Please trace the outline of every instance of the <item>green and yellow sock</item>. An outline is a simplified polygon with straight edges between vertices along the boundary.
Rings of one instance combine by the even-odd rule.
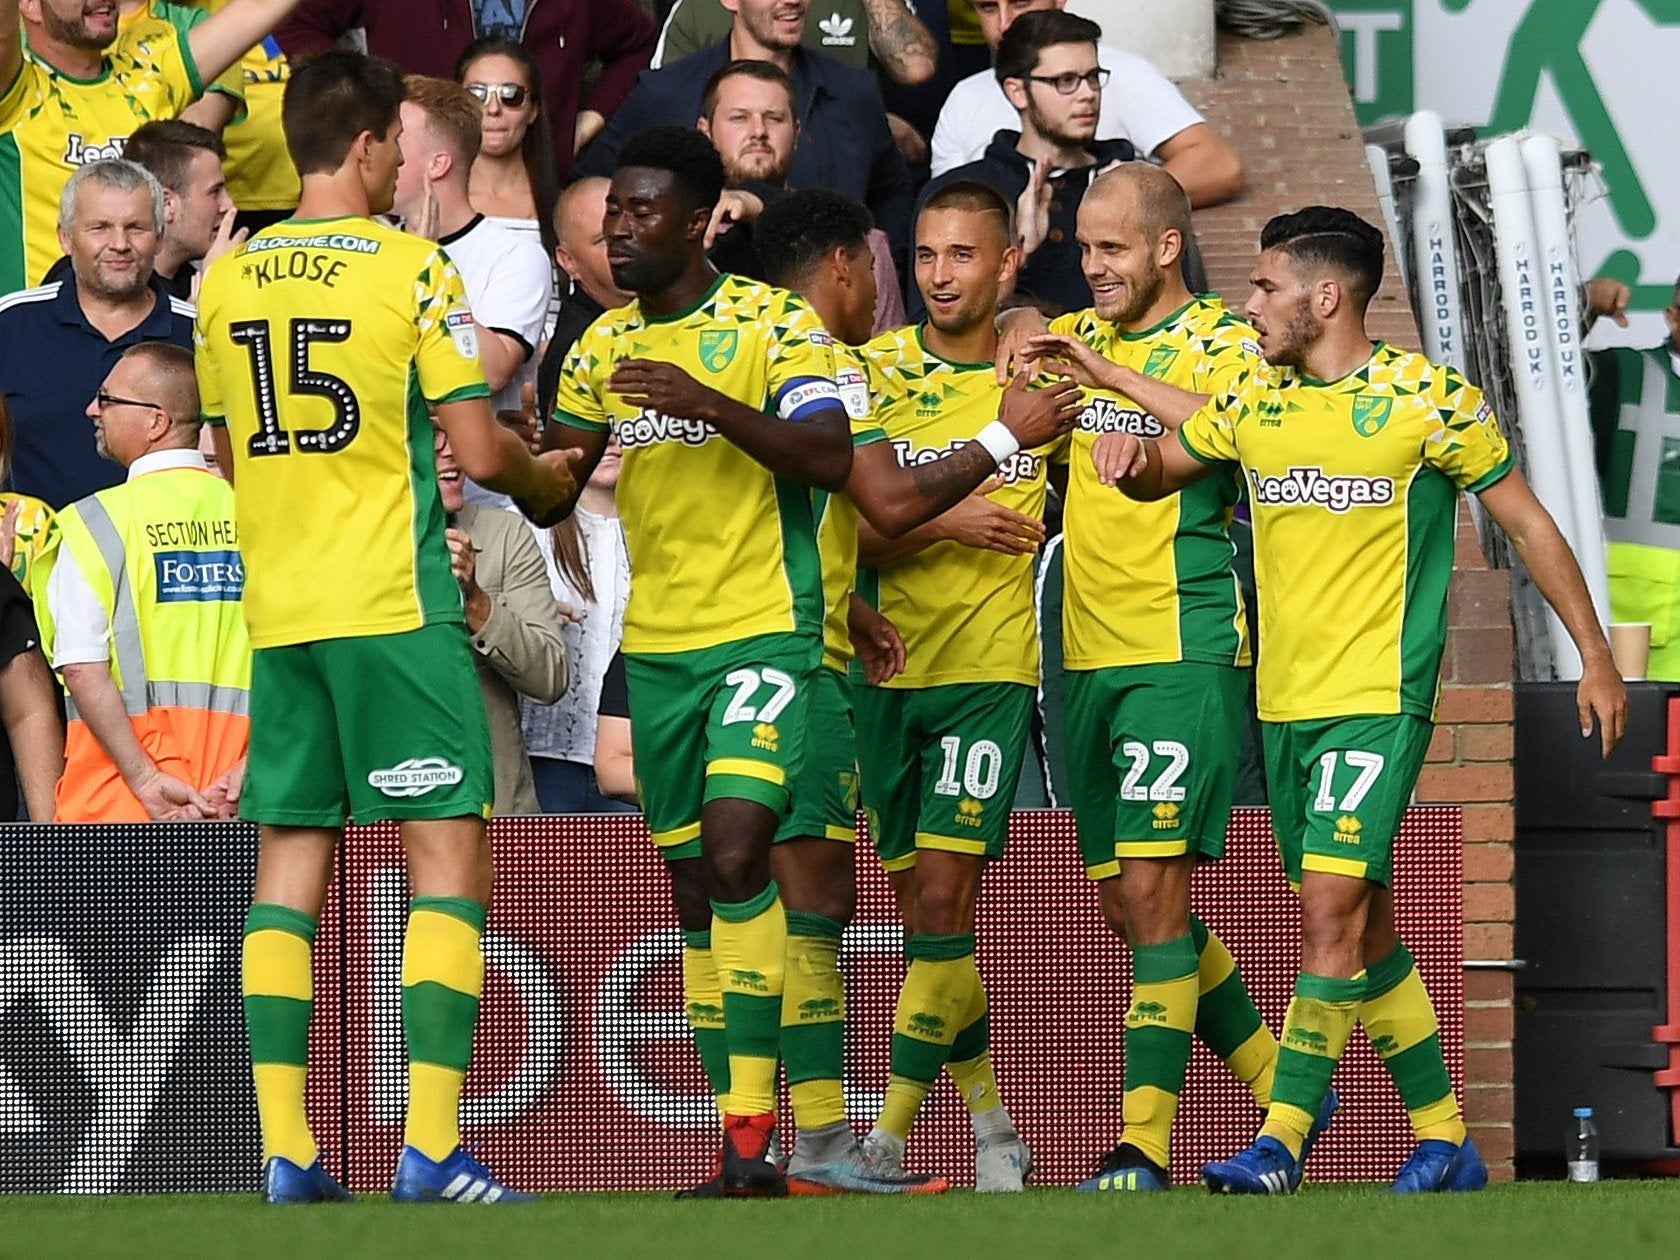
[[[846,1121],[843,1085],[845,986],[837,961],[844,927],[839,921],[817,914],[787,910],[787,959],[781,1017],[781,1051],[797,1128],[803,1133]]]
[[[1198,958],[1193,938],[1189,934],[1165,943],[1133,946],[1134,980],[1133,999],[1126,1016],[1124,1043],[1125,1068],[1122,1143],[1131,1146],[1161,1168],[1168,1167],[1171,1131],[1189,1060],[1198,1001]]]
[[[1270,1107],[1279,1043],[1256,1008],[1229,949],[1195,914],[1189,922],[1198,957],[1198,999],[1195,1034],[1250,1090],[1262,1111]]]
[[[740,903],[713,902],[712,945],[721,991],[729,1061],[729,1114],[748,1117],[774,1112],[787,948],[787,923],[777,884],[772,880],[759,895]]]
[[[728,1044],[725,1028],[721,986],[712,950],[711,931],[684,932],[684,947],[682,959],[685,1013],[692,1031],[704,1072],[717,1103],[720,1121],[727,1111],[730,1080]]]
[[[906,1139],[920,1106],[948,1060],[957,1033],[963,1024],[977,978],[974,956],[976,942],[973,934],[953,935],[916,935],[906,941],[905,952],[909,965],[897,1007],[890,1053],[890,1075],[884,1105],[875,1128],[901,1140]]]
[[[1369,967],[1367,992],[1358,1016],[1397,1087],[1419,1140],[1437,1139],[1462,1144],[1467,1133],[1440,1046],[1437,1015],[1408,949],[1402,942],[1387,958]]]
[[[1274,1097],[1260,1132],[1283,1143],[1298,1160],[1358,1015],[1366,988],[1366,974],[1362,971],[1350,980],[1303,973],[1298,975],[1284,1025],[1274,1083]]]
[[[308,1036],[313,1004],[312,942],[318,924],[314,917],[302,911],[275,904],[252,904],[245,920],[242,954],[242,989],[262,1138],[263,1160],[278,1156],[307,1168],[319,1155],[305,1112]]]
[[[946,1069],[961,1094],[977,1137],[1006,1137],[1014,1132],[1013,1122],[1003,1105],[989,1046],[989,1005],[984,985],[977,968],[972,973],[971,989],[961,1028],[953,1042]]]
[[[411,899],[402,963],[402,1014],[409,1059],[409,1097],[404,1142],[435,1161],[445,1159],[460,1143],[459,1104],[476,1028],[485,970],[481,941],[486,915],[486,906],[469,898],[424,896]]]

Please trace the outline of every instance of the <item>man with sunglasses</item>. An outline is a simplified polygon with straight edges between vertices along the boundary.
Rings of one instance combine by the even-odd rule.
[[[1021,15],[1003,36],[996,53],[995,76],[1018,116],[1019,130],[998,130],[983,157],[936,178],[923,193],[923,203],[940,188],[954,181],[978,181],[997,189],[1016,209],[1017,242],[1023,258],[1015,293],[1056,314],[1090,305],[1090,291],[1082,273],[1076,235],[1076,214],[1087,189],[1101,171],[1138,155],[1130,141],[1096,139],[1104,85],[1109,75],[1098,63],[1097,42],[1102,32],[1095,23],[1057,8]],[[912,317],[921,315],[919,295],[911,291]]]
[[[89,496],[60,511],[37,575],[37,614],[47,657],[63,679],[69,700],[65,768],[56,790],[55,822],[103,823],[234,816],[243,780],[249,729],[250,643],[242,608],[244,577],[230,483],[210,472],[198,448],[201,412],[191,351],[154,341],[130,347],[113,367],[86,410],[100,454],[127,473],[123,483]]]

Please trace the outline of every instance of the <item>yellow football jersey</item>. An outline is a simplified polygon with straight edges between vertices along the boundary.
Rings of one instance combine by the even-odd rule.
[[[1012,682],[1038,685],[1039,651],[1033,591],[1034,559],[942,541],[878,571],[859,584],[900,632],[907,649],[907,668],[885,686],[919,688],[955,683]],[[903,467],[929,461],[970,440],[998,416],[1002,393],[992,363],[965,364],[946,361],[926,348],[920,325],[883,333],[864,347],[878,420]],[[1046,463],[1040,452],[1020,451],[997,471],[1004,484],[991,495],[997,502],[1031,516],[1042,517],[1047,494]]]
[[[147,43],[166,39],[171,28],[178,31],[184,39],[192,29],[209,18],[210,13],[201,7],[164,0],[143,0],[136,9],[118,16],[119,43]],[[236,64],[206,86],[205,91],[219,93],[230,98],[235,104],[234,119],[242,118],[245,112],[244,77]]]
[[[198,379],[205,418],[226,425],[234,456],[240,540],[248,571],[244,605],[254,648],[318,640],[395,633],[463,618],[460,590],[450,570],[427,406],[489,395],[478,361],[476,333],[459,273],[436,244],[357,216],[320,220],[289,220],[265,229],[210,267],[201,286],[196,334]]]
[[[1182,661],[1246,666],[1250,658],[1242,596],[1232,569],[1233,550],[1227,529],[1241,486],[1234,474],[1219,474],[1157,503],[1139,503],[1099,481],[1090,455],[1104,432],[1125,432],[1152,439],[1167,431],[1155,417],[1132,400],[1109,391],[1087,390],[1076,427],[1065,450],[1070,465],[1064,523],[1064,659],[1066,668],[1079,670]],[[1054,319],[1050,329],[1079,338],[1105,357],[1182,389],[1215,396],[1228,392],[1261,362],[1253,331],[1213,297],[1199,297],[1152,328],[1129,334],[1088,309]]]
[[[204,90],[184,33],[165,24],[145,39],[119,40],[106,54],[103,74],[93,80],[77,80],[61,74],[26,50],[18,74],[0,95],[0,225],[0,293],[41,283],[48,269],[63,254],[57,238],[59,199],[69,178],[79,166],[101,159],[120,157],[127,137],[146,120],[174,118]]]
[[[816,513],[825,607],[824,636],[824,664],[844,673],[854,653],[848,629],[848,609],[857,578],[858,510],[846,495],[814,490],[813,499]],[[834,348],[836,368],[835,381],[850,422],[854,449],[887,439],[874,417],[872,399],[864,364],[856,350],[836,340]]]
[[[1498,482],[1512,467],[1511,451],[1481,393],[1453,369],[1380,343],[1364,366],[1337,381],[1321,383],[1289,369],[1265,368],[1234,392],[1212,400],[1179,431],[1183,447],[1199,460],[1240,464],[1248,486],[1254,529],[1260,614],[1258,684],[1260,717],[1268,722],[1401,713],[1432,716],[1447,625],[1446,602],[1453,564],[1457,499],[1460,489],[1479,492]]]
[[[46,549],[54,525],[55,515],[50,506],[40,499],[10,492],[0,492],[0,514],[9,511],[15,502],[18,506],[18,515],[15,524],[15,541],[11,570],[25,591],[33,596],[37,562]]]
[[[638,301],[608,312],[587,329],[562,366],[554,419],[577,428],[616,432],[624,452],[617,496],[635,578],[625,614],[623,648],[632,653],[664,653],[711,647],[766,633],[821,634],[826,611],[811,489],[774,474],[703,422],[635,406],[610,391],[607,385],[619,360],[638,358],[674,363],[697,380],[754,409],[797,423],[839,408],[832,339],[805,300],[783,289],[725,274],[688,310],[664,318],[643,315]]]

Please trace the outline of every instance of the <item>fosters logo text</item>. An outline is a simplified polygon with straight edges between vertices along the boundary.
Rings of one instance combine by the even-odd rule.
[[[1391,478],[1329,475],[1320,467],[1292,467],[1281,477],[1265,476],[1251,469],[1250,476],[1256,504],[1263,506],[1307,505],[1325,508],[1334,513],[1344,513],[1355,507],[1389,505],[1395,500],[1395,484]]]

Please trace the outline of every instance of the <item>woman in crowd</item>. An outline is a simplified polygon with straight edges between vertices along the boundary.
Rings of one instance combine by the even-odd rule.
[[[566,693],[552,705],[523,702],[522,725],[539,800],[543,813],[597,813],[622,811],[627,807],[601,794],[594,773],[596,717],[603,675],[619,644],[630,579],[628,555],[614,499],[621,461],[619,445],[612,441],[581,492],[576,510],[565,522],[536,534],[549,564],[550,583],[561,606],[570,685]]]
[[[475,210],[510,226],[538,234],[551,258],[555,247],[552,213],[558,189],[548,122],[542,108],[538,68],[529,51],[516,41],[494,36],[477,39],[462,52],[455,78],[483,103],[481,147],[470,173],[469,198]]]

